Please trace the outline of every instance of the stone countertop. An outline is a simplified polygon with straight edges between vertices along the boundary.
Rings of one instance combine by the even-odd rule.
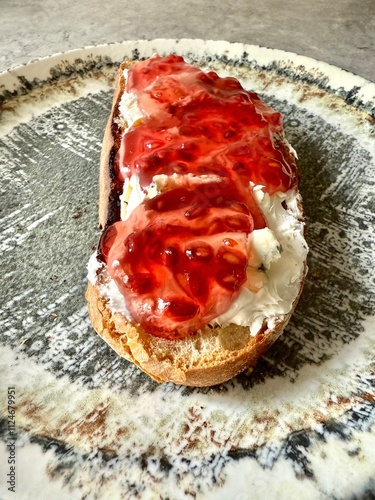
[[[293,52],[333,64],[375,82],[375,8],[373,0],[341,0],[327,5],[326,0],[286,0],[282,3],[275,0],[265,0],[261,2],[242,0],[235,2],[208,0],[204,2],[199,0],[183,3],[178,0],[163,1],[153,0],[145,2],[140,0],[103,2],[98,0],[67,1],[49,0],[32,0],[26,3],[18,0],[3,0],[1,4],[0,59],[0,70],[3,71],[13,66],[26,63],[33,59],[84,46],[135,39],[174,38],[197,38],[249,43]]]

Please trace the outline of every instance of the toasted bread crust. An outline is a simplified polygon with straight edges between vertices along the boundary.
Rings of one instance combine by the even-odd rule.
[[[98,288],[89,283],[86,293],[90,317],[93,327],[103,340],[107,342],[119,355],[135,364],[157,382],[164,382],[168,381],[187,386],[212,386],[226,381],[254,365],[258,360],[270,347],[282,333],[290,318],[292,311],[285,317],[280,318],[273,329],[266,329],[251,338],[248,327],[240,327],[233,325],[225,329],[220,327],[212,329],[207,328],[187,338],[173,341],[154,337],[146,332],[142,328],[128,322],[118,314],[112,314],[105,299],[101,296]],[[202,352],[202,359],[197,362],[198,351]],[[228,330],[231,330],[231,334],[228,341]],[[206,354],[211,350],[211,355]],[[195,351],[195,356],[190,355]]]
[[[168,340],[151,335],[138,325],[128,322],[121,314],[112,312],[106,299],[101,296],[99,287],[89,282],[86,293],[90,319],[94,328],[101,338],[105,341],[121,356],[136,365],[157,382],[169,382],[189,386],[212,386],[226,381],[254,365],[283,332],[294,310],[303,287],[302,279],[298,296],[294,301],[292,309],[287,315],[277,318],[272,329],[266,327],[254,337],[250,336],[249,328],[232,325],[225,327],[206,328],[181,340]],[[126,61],[120,66],[113,99],[112,108],[104,134],[100,164],[99,224],[102,229],[119,219],[119,193],[114,173],[114,160],[121,143],[122,132],[118,119],[118,105],[125,87],[123,72],[125,68],[129,68],[134,62]],[[286,156],[291,154],[288,147],[282,144]]]
[[[122,130],[117,121],[119,110],[118,106],[125,88],[125,81],[123,75],[124,70],[129,68],[135,63],[132,61],[124,61],[120,66],[117,76],[110,115],[108,119],[103,138],[100,160],[99,191],[99,227],[103,229],[108,225],[119,219],[119,197],[120,193],[116,184],[115,173],[115,157],[121,143]]]

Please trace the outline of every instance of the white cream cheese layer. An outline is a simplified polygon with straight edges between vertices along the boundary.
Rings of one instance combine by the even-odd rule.
[[[134,124],[139,120],[141,120],[144,116],[139,108],[136,96],[132,93],[128,92],[123,92],[119,104],[119,124],[123,129],[124,133]],[[125,69],[123,74],[126,82],[127,78],[128,70]]]
[[[304,236],[304,223],[298,219],[301,215],[298,205],[301,197],[292,191],[285,193],[277,193],[271,196],[263,192],[261,186],[255,186],[254,191],[254,196],[265,216],[267,221],[268,228],[254,231],[249,236],[249,267],[250,273],[249,282],[242,286],[240,294],[228,311],[217,318],[213,323],[224,326],[231,323],[243,326],[249,326],[251,334],[255,335],[262,327],[265,320],[270,327],[273,318],[288,314],[298,294],[305,271],[305,265],[308,249]],[[259,282],[261,286],[257,291],[256,287]]]
[[[267,221],[267,228],[253,231],[248,237],[248,256],[247,281],[241,288],[240,294],[232,304],[229,310],[212,321],[212,325],[226,326],[232,323],[237,325],[249,327],[251,335],[256,335],[266,322],[271,329],[276,321],[289,313],[298,294],[306,270],[305,265],[308,249],[304,236],[304,223],[300,220],[302,215],[300,208],[301,198],[294,190],[286,193],[279,192],[271,196],[263,191],[262,186],[249,185],[249,189],[253,190],[254,197]],[[121,201],[121,219],[126,220],[134,209],[146,198],[151,198],[167,189],[206,182],[220,182],[220,178],[214,175],[198,176],[191,174],[184,176],[173,174],[172,176],[156,175],[148,192],[143,191],[135,174],[125,181]],[[96,253],[90,259],[88,265],[88,278],[92,284],[98,287],[101,295],[108,300],[108,304],[112,312],[121,314],[131,321],[123,296],[107,271],[105,264],[97,260]],[[129,125],[142,118],[134,94],[124,93],[119,105],[121,120]],[[101,278],[99,283],[97,276],[99,268]]]

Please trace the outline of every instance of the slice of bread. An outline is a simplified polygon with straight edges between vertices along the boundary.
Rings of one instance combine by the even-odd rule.
[[[293,207],[287,207],[283,201],[283,209],[295,222],[292,238],[298,237],[302,251],[297,256],[293,256],[293,262],[298,264],[298,275],[294,277],[293,292],[292,298],[288,297],[288,307],[281,313],[269,314],[251,334],[251,325],[244,325],[243,318],[237,323],[215,321],[200,330],[181,339],[171,340],[153,335],[129,318],[126,308],[114,307],[108,292],[108,288],[116,288],[99,254],[93,256],[94,267],[89,273],[89,280],[86,296],[90,318],[95,331],[121,356],[133,363],[155,380],[159,382],[170,382],[190,386],[210,386],[226,381],[255,364],[282,333],[292,314],[302,291],[306,269],[307,246],[303,238],[304,227],[302,207],[297,185],[294,185]],[[126,86],[125,73],[135,62],[126,60],[120,67],[114,95],[112,108],[104,135],[101,158],[100,173],[99,225],[103,230],[121,218],[120,198],[122,194],[122,184],[116,177],[115,158],[120,147],[124,129],[128,126],[120,112],[120,102]],[[277,140],[277,146],[287,158],[293,155],[292,149],[284,138],[280,136]],[[285,223],[283,216],[273,218],[273,225]],[[282,275],[285,261],[277,272]],[[116,291],[116,301],[123,299],[119,296]]]

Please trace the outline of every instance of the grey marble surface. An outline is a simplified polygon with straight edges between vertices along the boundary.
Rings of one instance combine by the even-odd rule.
[[[333,64],[375,82],[375,0],[339,0],[333,3],[322,0],[261,0],[239,0],[232,2],[225,0],[193,0],[189,2],[156,0],[114,0],[110,2],[99,0],[65,0],[31,0],[26,2],[18,0],[0,0],[0,71],[54,53],[89,45],[137,39],[168,38],[198,38],[242,42],[290,51]]]

